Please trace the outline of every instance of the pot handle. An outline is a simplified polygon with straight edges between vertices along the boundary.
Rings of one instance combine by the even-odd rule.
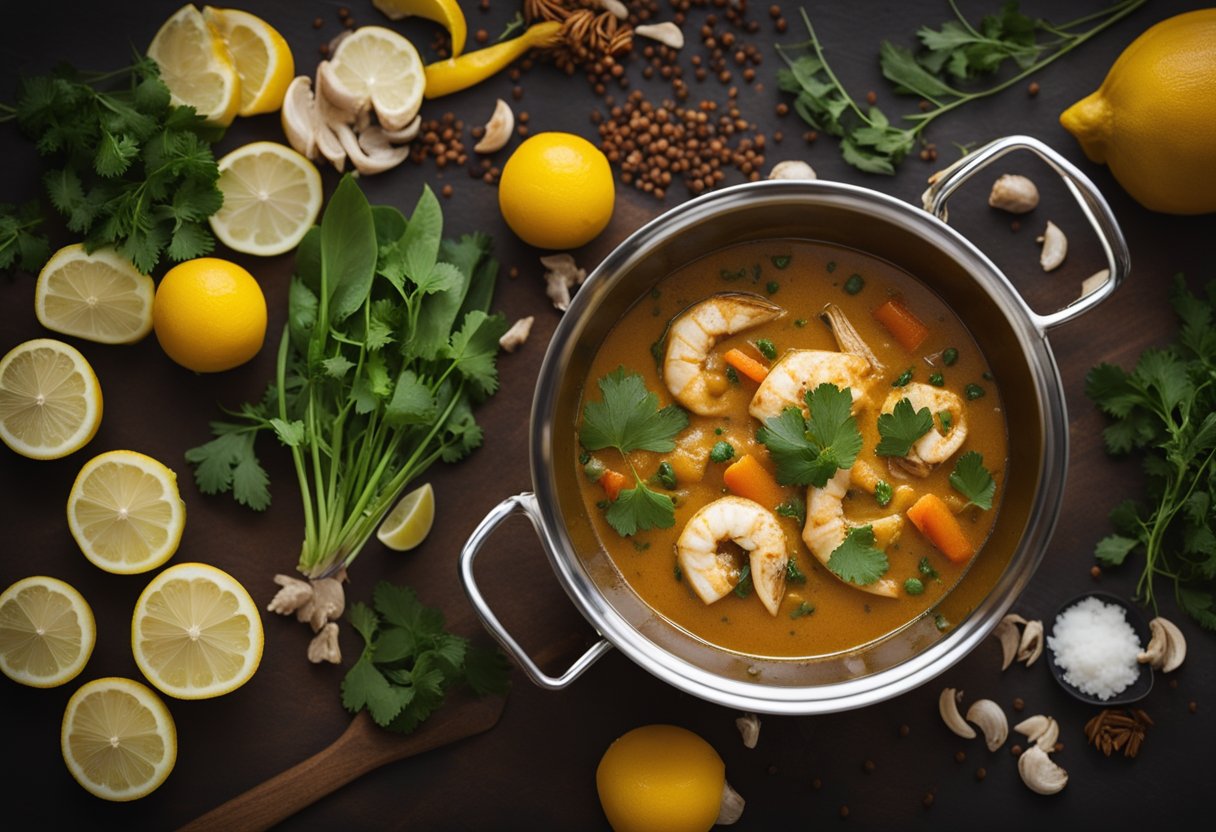
[[[491,510],[473,531],[461,551],[459,565],[461,581],[468,597],[484,626],[506,651],[510,653],[535,684],[546,689],[562,690],[575,680],[612,647],[603,637],[595,643],[563,673],[556,677],[545,674],[502,625],[485,600],[474,578],[473,567],[477,554],[490,535],[503,521],[516,512],[523,512],[539,532],[540,518],[535,496],[530,493],[521,493],[504,500]]]
[[[944,222],[947,218],[946,201],[961,185],[992,162],[1015,150],[1029,150],[1038,156],[1059,175],[1078,202],[1083,213],[1097,234],[1108,264],[1108,274],[1104,282],[1065,307],[1047,315],[1041,315],[1026,307],[1026,311],[1041,331],[1048,330],[1082,315],[1108,298],[1130,273],[1130,256],[1125,239],[1107,202],[1090,180],[1065,158],[1042,142],[1032,137],[1016,135],[996,140],[967,155],[941,172],[922,196],[923,207]]]

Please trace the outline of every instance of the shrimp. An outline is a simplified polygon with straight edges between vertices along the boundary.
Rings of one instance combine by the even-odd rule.
[[[789,555],[785,534],[772,512],[752,500],[727,495],[703,506],[686,524],[676,544],[679,566],[704,604],[712,604],[727,594],[739,583],[740,571],[730,555],[719,550],[720,542],[728,539],[749,553],[750,574],[755,592],[770,614],[776,615],[784,593]]]
[[[845,540],[850,526],[844,517],[843,503],[852,475],[849,469],[840,469],[822,488],[808,487],[806,505],[807,517],[802,536],[804,542],[815,557],[826,567],[832,554]],[[899,514],[892,514],[871,523],[877,547],[884,549],[897,539],[902,529],[903,517]],[[870,584],[863,585],[845,582],[850,586],[863,591],[886,597],[895,597],[899,594],[896,582],[888,578],[883,578]]]
[[[850,387],[855,403],[863,396],[868,385],[871,367],[866,359],[856,354],[821,350],[790,350],[774,364],[754,395],[748,412],[761,422],[779,416],[787,407],[799,407],[806,416],[808,409],[805,399],[805,393],[823,383],[831,383],[841,388]]]
[[[947,460],[961,447],[967,436],[966,414],[962,400],[953,392],[922,383],[913,382],[901,389],[896,389],[889,394],[882,408],[882,413],[890,413],[902,398],[907,398],[914,409],[928,408],[933,416],[934,427],[915,442],[906,457],[889,460],[893,473],[902,473],[922,478],[927,476],[935,466]],[[949,427],[942,430],[942,413],[949,414]]]
[[[675,318],[669,327],[663,369],[664,381],[675,399],[686,408],[699,415],[713,416],[725,413],[729,404],[718,397],[721,391],[715,392],[706,364],[711,350],[719,338],[737,333],[780,317],[786,310],[758,295],[747,293],[718,293],[690,307]]]

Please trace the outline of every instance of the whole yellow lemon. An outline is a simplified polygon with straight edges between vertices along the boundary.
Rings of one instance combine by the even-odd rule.
[[[1076,137],[1090,161],[1108,164],[1114,177],[1127,192],[1147,209],[1174,214],[1201,214],[1216,211],[1216,39],[1216,7],[1177,15],[1154,25],[1132,42],[1114,63],[1099,89],[1061,113],[1060,123]]]
[[[156,336],[163,350],[172,360],[196,372],[217,372],[230,369],[249,361],[263,345],[267,323],[267,307],[261,288],[253,276],[238,264],[216,258],[199,258],[181,263],[166,273],[156,291],[153,306],[153,323]]]
[[[725,781],[725,765],[715,750],[703,739],[689,730],[672,725],[654,724],[635,728],[613,742],[603,756],[596,772],[597,789],[604,812],[614,832],[707,832],[717,820]]]
[[[615,194],[613,175],[608,160],[598,148],[579,136],[561,132],[543,132],[530,137],[517,148],[504,166],[499,185],[500,211],[511,230],[525,242],[543,249],[567,249],[579,247],[590,241],[606,227],[612,216]]]

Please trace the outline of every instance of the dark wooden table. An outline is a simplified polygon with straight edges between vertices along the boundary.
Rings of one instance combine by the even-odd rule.
[[[747,800],[741,829],[838,819],[845,804],[852,827],[915,828],[1121,828],[1195,814],[1211,787],[1202,761],[1212,746],[1216,645],[1163,594],[1162,612],[1180,623],[1192,651],[1173,685],[1163,678],[1143,705],[1155,720],[1138,759],[1106,758],[1086,745],[1081,726],[1096,710],[1070,699],[1051,679],[1044,662],[1000,672],[999,647],[992,638],[925,687],[863,710],[813,717],[763,717],[759,746],[745,749],[733,724],[737,713],[669,688],[614,651],[564,693],[543,692],[516,671],[503,720],[486,734],[374,772],[285,822],[286,829],[604,828],[593,779],[599,757],[614,738],[640,724],[669,721],[697,731],[721,752],[730,781]],[[78,554],[62,509],[77,470],[95,452],[127,447],[153,455],[177,469],[190,520],[174,562],[199,559],[230,571],[264,604],[271,597],[271,576],[295,564],[302,519],[288,458],[265,440],[261,450],[273,482],[274,506],[260,515],[197,492],[182,452],[205,440],[218,408],[258,397],[272,371],[273,349],[229,373],[198,377],[171,363],[151,338],[132,348],[80,343],[105,388],[105,419],[89,447],[61,461],[36,463],[0,448],[0,587],[33,573],[59,576],[82,590],[97,614],[98,646],[80,679],[45,692],[0,680],[5,735],[0,761],[0,827],[58,829],[83,820],[99,827],[165,829],[182,824],[329,745],[350,722],[337,693],[345,668],[305,662],[306,629],[266,613],[262,668],[244,688],[219,700],[169,702],[180,735],[177,768],[157,793],[129,805],[98,801],[74,784],[59,755],[59,727],[66,699],[85,680],[111,675],[140,678],[129,649],[130,611],[148,577],[103,574]],[[784,4],[790,31],[778,36],[765,6],[754,4],[764,58],[756,82],[739,96],[745,113],[770,138],[767,162],[805,158],[823,178],[858,184],[916,203],[928,173],[957,157],[955,147],[1021,132],[1041,138],[1081,166],[1111,201],[1130,244],[1134,268],[1127,284],[1103,306],[1051,335],[1070,412],[1070,461],[1060,523],[1037,575],[1013,608],[1028,618],[1049,618],[1063,600],[1093,587],[1130,597],[1138,570],[1135,564],[1091,578],[1092,546],[1109,531],[1106,512],[1141,487],[1137,462],[1109,459],[1099,436],[1105,421],[1082,393],[1086,370],[1103,359],[1129,366],[1145,347],[1166,342],[1175,328],[1166,285],[1180,271],[1196,286],[1212,277],[1213,217],[1173,217],[1147,212],[1125,195],[1105,168],[1089,163],[1056,119],[1064,108],[1096,87],[1119,52],[1151,23],[1200,4],[1162,0],[1147,6],[1037,76],[1042,90],[1031,98],[1023,85],[939,120],[928,132],[940,155],[935,165],[910,158],[894,177],[868,176],[844,165],[832,140],[805,143],[795,116],[778,118],[773,43],[801,40],[795,4]],[[559,316],[546,299],[537,252],[514,239],[496,211],[495,189],[457,170],[409,165],[362,182],[371,200],[410,208],[423,184],[455,188],[445,207],[448,233],[492,232],[503,267],[518,267],[519,278],[501,280],[494,305],[510,318],[536,315],[532,338],[521,351],[500,359],[503,388],[479,413],[486,445],[461,464],[431,469],[439,506],[435,529],[422,547],[400,555],[371,542],[353,568],[348,597],[365,601],[380,578],[411,585],[462,633],[480,633],[456,578],[456,555],[474,525],[503,497],[530,489],[527,455],[529,405],[541,357]],[[86,68],[114,68],[147,43],[178,1],[119,4],[7,3],[0,55],[0,99],[11,101],[18,72],[39,72],[64,59]],[[478,571],[500,616],[550,671],[561,669],[595,636],[554,580],[527,524],[520,520],[496,536]],[[1074,249],[1063,268],[1047,276],[1038,269],[1035,237],[1047,219],[1076,217],[1062,189],[1041,165],[1018,162],[1044,189],[1044,204],[1014,233],[1007,217],[984,206],[988,182],[978,183],[952,205],[951,218],[1037,303],[1049,308],[1073,297],[1081,280],[1102,266],[1096,246],[1075,220],[1068,228]],[[1060,720],[1069,786],[1057,797],[1039,797],[1022,786],[1008,744],[995,754],[949,733],[937,717],[937,693],[947,684],[1000,702],[1013,717],[1013,698]],[[878,73],[876,54],[882,38],[909,44],[916,27],[949,19],[945,2],[818,3],[810,10],[837,72],[857,97],[875,89],[888,113],[911,112],[916,101],[895,97]],[[600,104],[585,81],[539,66],[524,76],[515,109],[529,111],[531,131],[565,130],[596,138],[589,114]],[[299,71],[312,72],[320,44],[338,31],[337,2],[252,0],[244,5],[276,26],[291,43]],[[575,256],[588,269],[644,221],[689,197],[680,186],[659,202],[618,183],[617,209],[607,232]],[[32,315],[33,276],[0,280],[0,351],[45,334]],[[21,202],[38,194],[39,163],[29,142],[4,124],[0,201]],[[504,74],[473,90],[424,105],[427,118],[452,111],[470,127],[489,117],[495,97],[510,98],[514,83]],[[220,251],[257,274],[268,296],[272,334],[282,327],[292,256],[253,259]],[[238,121],[216,148],[218,155],[254,138],[283,140],[276,115]],[[517,4],[494,0],[488,12],[469,1],[470,47],[481,27],[496,38]],[[1031,3],[1026,10],[1061,22],[1096,10],[1097,2]],[[436,26],[414,21],[399,26],[427,57]],[[689,77],[692,97],[726,100],[726,87]],[[637,58],[628,73],[653,101],[671,95],[668,84],[642,82]],[[358,23],[384,23],[367,0],[348,4]],[[688,54],[703,50],[695,31],[707,10],[690,15]],[[998,3],[967,3],[970,16],[995,11]],[[346,627],[342,647],[349,658],[358,646]],[[324,170],[327,194],[337,176]],[[72,241],[58,228],[55,245]]]

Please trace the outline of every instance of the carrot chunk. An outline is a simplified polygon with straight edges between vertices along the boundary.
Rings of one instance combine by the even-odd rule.
[[[907,351],[915,351],[929,334],[929,328],[922,322],[898,299],[893,298],[885,302],[873,310],[872,314]]]
[[[753,381],[759,383],[763,381],[768,373],[768,369],[765,365],[749,356],[738,349],[732,348],[723,355],[723,360],[737,371]]]
[[[598,481],[609,499],[615,501],[621,491],[629,482],[628,478],[623,474],[613,470],[607,469]]]
[[[786,494],[783,488],[778,484],[773,476],[756,458],[749,454],[745,454],[723,471],[723,483],[734,494],[754,501],[769,509],[773,509],[785,500]]]
[[[906,512],[908,517],[922,534],[951,561],[958,563],[965,562],[975,554],[974,547],[964,533],[959,521],[942,499],[931,493],[922,496]]]

